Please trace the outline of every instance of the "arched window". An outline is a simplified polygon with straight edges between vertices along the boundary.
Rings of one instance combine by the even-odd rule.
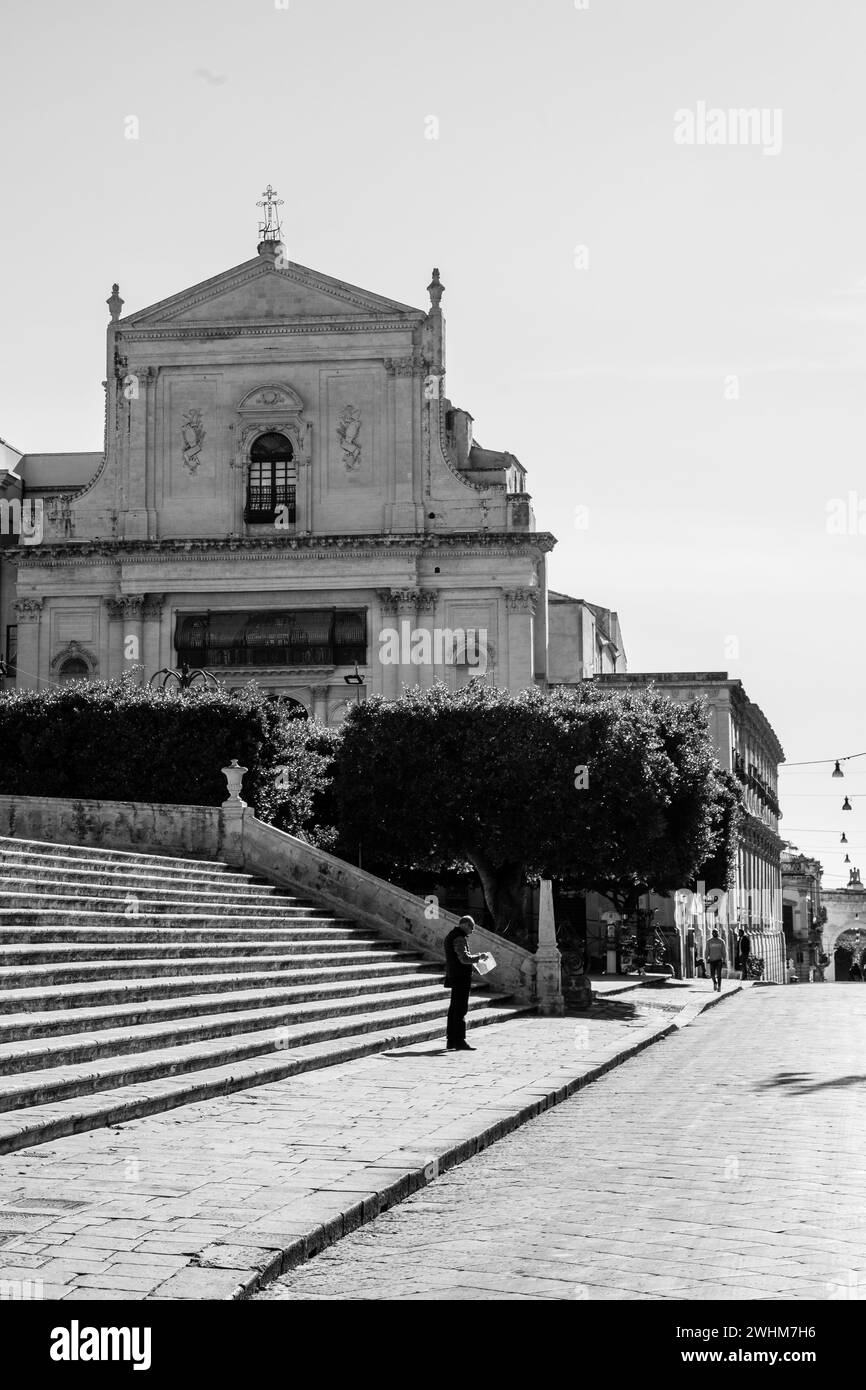
[[[307,709],[301,702],[294,698],[280,693],[273,693],[268,696],[269,701],[280,704],[291,718],[300,719],[308,719],[309,715]]]
[[[245,522],[271,524],[277,519],[277,508],[286,508],[280,515],[285,522],[294,524],[296,500],[296,467],[292,445],[286,436],[277,432],[268,432],[258,437],[250,450],[244,518]]]
[[[69,658],[63,662],[60,668],[58,678],[59,683],[63,684],[78,680],[88,680],[90,673],[87,663],[82,658]]]

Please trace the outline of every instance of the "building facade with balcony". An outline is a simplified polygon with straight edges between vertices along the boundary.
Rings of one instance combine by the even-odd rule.
[[[669,940],[678,973],[685,977],[695,974],[695,960],[703,957],[706,940],[714,925],[727,939],[729,971],[735,972],[737,930],[744,926],[751,936],[752,956],[764,959],[764,978],[782,983],[787,979],[787,957],[783,928],[781,861],[783,842],[779,836],[778,767],[784,760],[784,752],[774,730],[760,707],[749,699],[740,680],[728,678],[727,672],[602,674],[596,681],[600,687],[613,690],[654,690],[679,702],[705,700],[710,733],[720,767],[737,777],[743,792],[745,816],[738,835],[735,872],[731,884],[686,884],[672,899],[652,898],[656,924]],[[610,906],[603,902],[595,910],[599,920],[597,932],[603,931],[601,912]]]
[[[17,454],[16,482],[7,472],[1,485],[41,510],[41,536],[2,536],[0,620],[9,684],[34,688],[74,679],[128,676],[137,681],[182,662],[209,670],[231,687],[251,680],[330,724],[339,723],[355,694],[344,681],[358,666],[364,695],[397,696],[403,684],[464,683],[476,674],[514,691],[551,680],[547,559],[555,538],[536,529],[524,468],[512,454],[484,449],[473,438],[472,419],[446,396],[442,282],[434,270],[427,309],[412,308],[288,261],[279,238],[266,230],[254,258],[170,298],[127,315],[116,285],[108,302],[104,449],[92,454]],[[557,683],[580,680],[583,661],[564,634],[556,657]],[[609,614],[601,644],[608,653],[622,640]]]
[[[821,884],[823,868],[819,861],[799,853],[794,846],[789,845],[782,852],[781,863],[783,927],[788,961],[799,982],[819,982],[824,979],[822,925],[826,914],[822,904]]]

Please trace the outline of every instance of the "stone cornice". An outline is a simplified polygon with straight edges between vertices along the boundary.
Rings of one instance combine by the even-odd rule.
[[[375,558],[383,554],[401,552],[421,556],[427,552],[457,550],[468,556],[486,557],[493,553],[504,555],[551,551],[557,542],[550,533],[463,532],[459,533],[405,533],[362,535],[291,536],[185,539],[77,541],[11,549],[3,553],[18,560],[19,570],[50,567],[130,563],[156,564],[169,560],[205,561],[236,556],[241,560],[268,561],[284,559],[287,554],[299,557],[319,559],[342,553],[365,558]]]
[[[150,341],[198,339],[203,340],[248,338],[282,336],[299,336],[322,333],[345,333],[354,334],[380,331],[404,333],[412,327],[411,320],[373,317],[361,319],[349,319],[338,316],[326,316],[280,324],[264,323],[181,323],[163,326],[124,328],[123,341],[128,344]]]

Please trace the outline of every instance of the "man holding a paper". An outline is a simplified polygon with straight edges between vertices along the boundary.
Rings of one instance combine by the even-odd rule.
[[[447,1050],[475,1050],[466,1041],[466,1026],[465,1021],[469,1000],[473,964],[483,962],[482,974],[493,967],[487,964],[488,953],[471,954],[468,947],[468,939],[476,925],[473,918],[467,915],[462,917],[456,927],[449,932],[444,941],[446,963],[445,986],[451,989],[450,1005],[447,1017]]]

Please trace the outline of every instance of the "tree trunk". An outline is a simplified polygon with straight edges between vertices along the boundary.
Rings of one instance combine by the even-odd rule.
[[[523,865],[510,862],[494,867],[483,855],[469,850],[467,856],[478,872],[487,908],[493,918],[496,932],[514,939],[526,937],[522,895],[525,875]]]

